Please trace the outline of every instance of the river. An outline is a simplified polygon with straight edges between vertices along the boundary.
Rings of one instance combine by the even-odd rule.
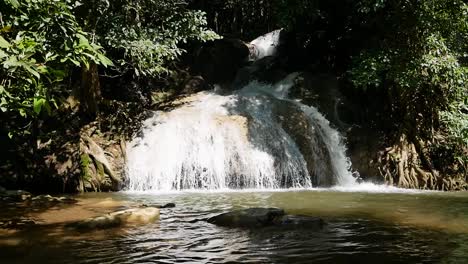
[[[355,189],[346,188],[272,191],[261,190],[201,192],[125,192],[105,194],[86,194],[78,196],[79,204],[57,206],[44,211],[27,210],[18,208],[3,210],[2,214],[28,215],[43,224],[24,231],[10,232],[0,232],[0,258],[2,263],[465,263],[468,259],[468,193],[418,192],[364,185]],[[229,210],[252,207],[281,207],[289,214],[316,216],[322,217],[328,224],[320,231],[304,228],[274,228],[246,229],[219,227],[203,221],[197,221]],[[75,217],[79,218],[105,211],[99,204],[104,201],[121,208],[130,203],[161,204],[172,202],[176,204],[175,208],[161,209],[161,220],[153,224],[81,233],[64,228],[64,223]]]

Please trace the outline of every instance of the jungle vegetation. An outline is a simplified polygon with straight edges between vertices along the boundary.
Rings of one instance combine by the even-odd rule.
[[[407,141],[422,149],[422,161],[428,169],[448,174],[468,175],[468,2],[461,0],[179,0],[0,0],[0,140],[9,150],[33,153],[38,139],[58,126],[67,126],[66,122],[56,121],[72,112],[87,122],[99,117],[101,100],[112,99],[127,100],[125,95],[119,95],[116,86],[134,83],[134,94],[141,95],[146,86],[161,90],[176,86],[188,65],[189,58],[199,44],[222,36],[248,40],[280,27],[292,32],[302,53],[300,64],[311,70],[333,72],[346,85],[347,93],[359,99],[363,107],[367,109],[369,124],[383,131],[396,141],[401,140]],[[112,92],[104,93],[100,89],[105,86]]]

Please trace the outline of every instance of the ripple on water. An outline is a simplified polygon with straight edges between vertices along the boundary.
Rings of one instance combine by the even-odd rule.
[[[468,197],[460,194],[424,193],[415,194],[397,193],[354,193],[330,191],[292,191],[288,192],[184,193],[155,195],[146,193],[134,194],[125,193],[83,196],[84,200],[94,201],[106,197],[127,203],[162,204],[175,201],[177,208],[162,209],[161,222],[148,225],[80,234],[59,232],[54,229],[41,229],[16,235],[22,242],[16,245],[0,245],[0,258],[3,263],[240,263],[435,263],[457,263],[468,258],[468,232],[459,232],[468,222]],[[321,232],[299,227],[286,230],[268,228],[252,230],[218,227],[196,219],[204,219],[234,208],[255,207],[280,207],[291,213],[324,217],[328,224]],[[424,223],[421,219],[439,219],[436,225],[432,220]],[[7,238],[13,238],[11,233]]]

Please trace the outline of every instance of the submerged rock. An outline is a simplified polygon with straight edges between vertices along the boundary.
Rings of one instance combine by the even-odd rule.
[[[175,203],[166,203],[168,204],[160,205],[152,205],[142,204],[139,206],[144,208],[147,207],[153,207],[161,209],[170,208],[174,208],[176,207]]]
[[[212,217],[207,220],[210,223],[221,226],[234,227],[261,227],[265,226],[274,225],[279,219],[285,215],[284,210],[277,208],[250,208],[248,209],[238,210],[226,213],[221,214],[217,216]]]
[[[4,190],[0,192],[0,200],[6,201],[21,202],[31,199],[32,196],[29,192],[21,190]]]
[[[250,208],[224,213],[210,218],[206,221],[219,226],[232,227],[254,228],[263,227],[274,227],[297,228],[303,228],[319,230],[322,229],[325,224],[323,219],[316,217],[293,215],[286,215],[283,209],[275,208]]]
[[[148,224],[154,222],[159,219],[160,213],[158,208],[152,207],[147,207],[143,208],[137,208],[124,210],[115,212],[101,216],[88,219],[70,224],[69,227],[72,227],[78,229],[92,230],[93,229],[104,229],[116,227],[125,225],[130,224]]]
[[[18,217],[20,218],[16,218],[5,220],[0,220],[0,229],[25,229],[29,227],[33,226],[37,223],[33,220],[28,218]]]
[[[78,202],[74,199],[67,197],[56,197],[49,195],[39,195],[32,198],[31,201],[35,203],[47,204],[48,203],[75,203]]]
[[[301,228],[314,229],[318,230],[322,229],[325,225],[326,224],[324,220],[318,217],[314,217],[297,215],[286,215],[276,221],[276,225],[283,226],[281,227],[297,228]]]

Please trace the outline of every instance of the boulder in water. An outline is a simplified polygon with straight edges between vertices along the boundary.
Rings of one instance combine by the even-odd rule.
[[[101,216],[88,219],[71,224],[70,226],[79,229],[89,230],[96,229],[104,229],[116,227],[125,225],[130,224],[148,224],[154,222],[159,219],[160,213],[158,208],[152,207],[146,207],[144,208],[137,208],[124,210],[115,212]]]
[[[29,192],[21,190],[2,190],[4,191],[0,192],[0,200],[16,202],[20,202],[25,201],[31,199],[32,195]]]
[[[234,227],[245,227],[250,228],[257,227],[261,227],[273,225],[277,222],[278,219],[282,218],[285,214],[284,210],[277,208],[247,208],[249,209],[238,210],[225,213],[212,217],[207,220],[210,223],[221,226]]]
[[[157,205],[159,204],[153,205],[141,204],[140,207],[153,207],[161,209],[170,208],[174,208],[176,207],[175,203],[169,203],[162,205]]]
[[[20,217],[19,218],[15,218],[6,220],[0,220],[0,229],[12,229],[19,230],[28,228],[33,226],[37,224],[36,223],[34,220],[28,218]]]
[[[325,224],[325,222],[322,218],[316,217],[305,216],[297,215],[286,215],[276,221],[276,225],[283,227],[290,228],[305,228],[310,229],[319,230],[323,228]]]
[[[315,217],[291,215],[286,215],[283,209],[277,208],[249,208],[247,209],[237,210],[225,213],[212,217],[207,220],[208,222],[219,226],[230,227],[255,228],[262,227],[299,228],[303,228],[319,230],[322,229],[325,224],[322,218]]]
[[[32,198],[31,201],[35,203],[43,204],[62,203],[75,203],[78,202],[74,199],[67,197],[57,197],[49,195],[39,195]]]

